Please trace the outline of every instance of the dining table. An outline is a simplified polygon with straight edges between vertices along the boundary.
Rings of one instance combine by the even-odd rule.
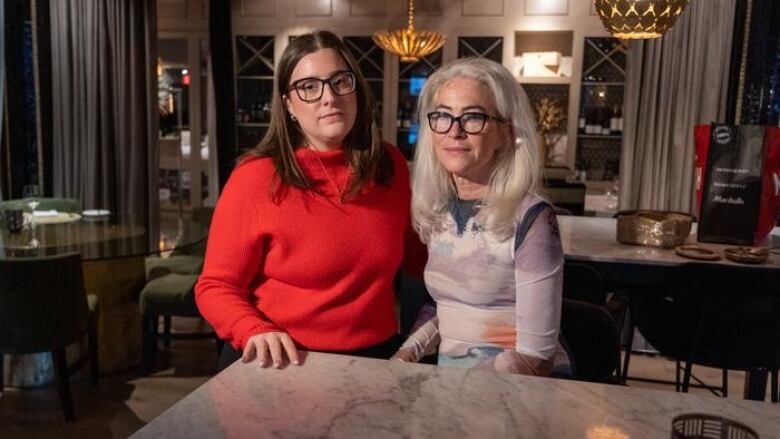
[[[261,367],[255,362],[248,363],[236,362],[171,407],[135,433],[131,438],[236,438],[253,437],[298,438],[498,438],[618,439],[671,437],[673,420],[679,416],[699,417],[707,415],[722,422],[735,422],[754,431],[763,439],[780,438],[780,412],[774,404],[663,391],[441,366],[362,358],[343,355],[307,352],[301,366],[284,366],[279,369]]]
[[[717,260],[709,261],[695,260],[681,256],[673,249],[621,243],[617,239],[617,222],[616,218],[572,216],[559,216],[558,221],[565,262],[584,263],[597,269],[603,278],[605,286],[610,291],[626,288],[668,288],[674,280],[674,269],[686,263],[711,264],[723,267],[742,267],[746,265],[723,257]],[[780,227],[775,227],[760,246],[769,250],[769,256],[764,263],[749,266],[759,269],[776,271],[780,277]],[[759,400],[765,399],[767,377],[766,370],[746,373],[745,398]],[[723,256],[725,248],[736,247],[732,244],[700,243],[697,238],[697,223],[693,223],[689,236],[685,240],[685,244],[694,244],[712,251]],[[776,292],[780,294],[780,283]]]
[[[0,219],[0,258],[12,259],[51,256],[69,253],[80,253],[83,263],[85,293],[97,295],[99,301],[98,330],[99,347],[98,352],[101,373],[122,370],[139,364],[141,349],[141,320],[138,308],[138,297],[145,283],[145,257],[153,255],[165,255],[176,249],[180,250],[203,244],[208,232],[208,223],[193,220],[185,213],[176,212],[151,219],[145,216],[131,215],[115,215],[105,210],[92,210],[79,213],[65,212],[44,216],[33,216],[25,213],[25,227],[19,232],[9,231],[4,219]],[[25,387],[44,385],[53,381],[53,368],[48,353],[6,356],[5,385]],[[77,358],[81,348],[72,345],[66,351],[69,361]]]

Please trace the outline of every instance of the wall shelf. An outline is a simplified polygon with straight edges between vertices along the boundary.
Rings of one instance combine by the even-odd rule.
[[[615,140],[621,140],[623,136],[619,135],[604,135],[582,134],[578,134],[578,138],[589,139],[594,139]]]
[[[565,85],[571,83],[571,78],[567,77],[539,77],[517,76],[516,79],[518,83],[525,84],[561,84]]]

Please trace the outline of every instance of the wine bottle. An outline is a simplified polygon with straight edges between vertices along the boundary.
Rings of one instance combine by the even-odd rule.
[[[586,131],[586,119],[585,114],[581,114],[578,123],[578,129],[579,133],[584,134]]]
[[[612,113],[610,108],[606,107],[603,109],[602,130],[602,134],[607,136],[612,134],[610,124],[612,117]]]
[[[618,108],[619,107],[615,106],[612,113],[610,120],[610,129],[613,133],[617,133],[618,131]]]
[[[595,134],[596,132],[596,128],[593,122],[594,116],[594,111],[592,108],[588,110],[586,118],[585,127],[585,134]]]

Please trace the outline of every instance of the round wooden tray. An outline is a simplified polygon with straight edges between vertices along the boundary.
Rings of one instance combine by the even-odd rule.
[[[768,258],[770,253],[768,249],[760,247],[733,247],[724,249],[725,257],[736,262],[752,264],[759,264],[765,262]]]
[[[686,245],[680,245],[675,247],[675,253],[681,256],[692,259],[699,260],[716,260],[720,259],[720,255],[712,250],[693,244]]]

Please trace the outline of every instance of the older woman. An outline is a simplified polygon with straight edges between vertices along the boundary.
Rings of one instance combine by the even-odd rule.
[[[271,123],[267,136],[236,166],[218,202],[210,231],[204,268],[196,288],[197,306],[222,339],[229,341],[221,360],[221,368],[240,357],[247,362],[257,357],[261,365],[280,366],[286,359],[299,364],[298,348],[388,358],[400,345],[394,311],[393,279],[402,262],[406,237],[415,236],[411,233],[409,176],[404,158],[396,148],[382,143],[372,117],[373,101],[370,90],[344,43],[330,32],[318,31],[295,38],[285,49],[278,64]]]
[[[538,193],[541,167],[535,140],[535,127],[527,97],[508,70],[501,65],[485,59],[463,59],[442,67],[429,78],[421,93],[419,112],[425,119],[421,127],[413,174],[412,213],[417,231],[428,247],[428,261],[425,271],[425,283],[437,306],[425,308],[418,319],[413,333],[394,357],[404,361],[416,361],[438,349],[438,364],[537,375],[550,375],[558,348],[558,336],[561,310],[563,256],[554,210]]]

